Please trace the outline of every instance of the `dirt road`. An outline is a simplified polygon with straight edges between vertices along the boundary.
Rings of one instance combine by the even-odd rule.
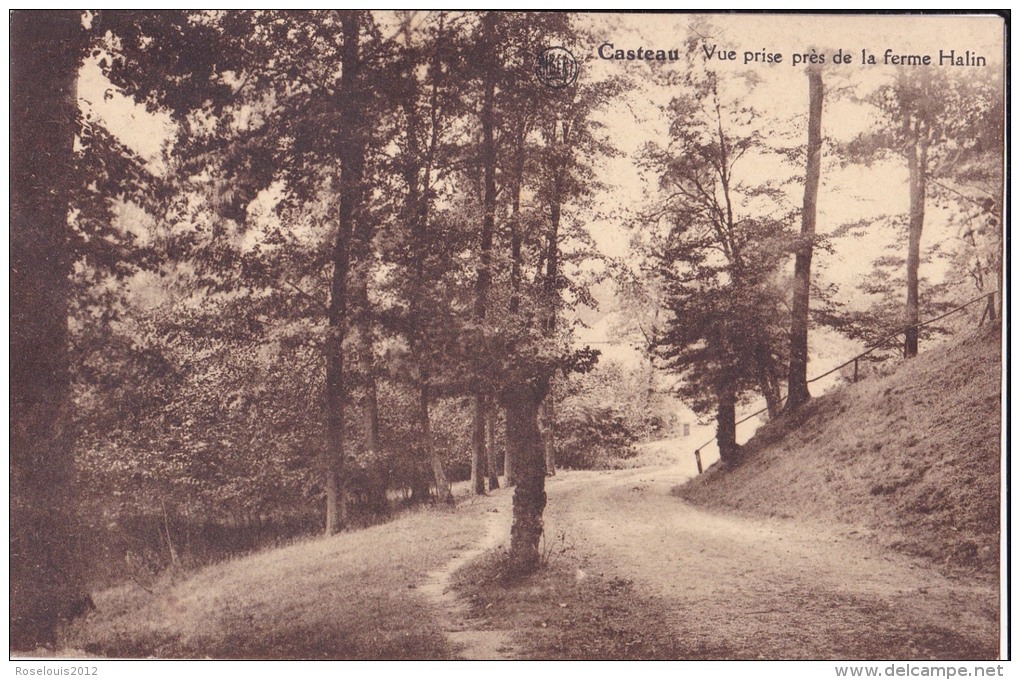
[[[499,548],[506,548],[510,532],[512,488],[479,497],[460,484],[456,508],[422,508],[373,527],[295,544],[204,567],[177,580],[166,578],[147,588],[126,584],[94,594],[99,610],[69,630],[66,648],[71,656],[308,659],[570,658],[767,659],[993,659],[999,654],[997,585],[968,575],[946,576],[930,564],[891,551],[848,526],[800,519],[761,519],[698,509],[670,493],[693,472],[690,457],[681,464],[608,472],[564,472],[548,480],[546,527],[548,567],[523,579],[502,578]],[[667,460],[662,454],[642,459]]]
[[[566,472],[548,480],[547,537],[567,547],[585,566],[605,576],[633,582],[633,593],[660,604],[660,623],[700,657],[757,659],[828,658],[995,658],[998,654],[998,593],[995,585],[963,576],[946,577],[931,565],[884,548],[848,526],[788,519],[759,519],[705,512],[671,495],[671,489],[691,474],[685,465],[609,472]],[[508,493],[498,500],[502,512],[510,513]]]

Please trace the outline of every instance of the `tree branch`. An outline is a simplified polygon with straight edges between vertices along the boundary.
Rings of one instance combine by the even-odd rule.
[[[329,307],[310,294],[303,290],[295,284],[284,278],[283,282],[317,307],[324,313],[328,313]]]

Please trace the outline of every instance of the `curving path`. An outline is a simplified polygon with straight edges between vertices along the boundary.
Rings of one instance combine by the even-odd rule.
[[[868,531],[824,520],[766,519],[700,510],[670,493],[693,473],[692,464],[605,472],[565,472],[547,480],[546,536],[561,537],[578,559],[605,576],[633,581],[633,592],[654,606],[664,628],[690,657],[730,659],[994,659],[999,655],[1000,603],[997,584],[971,576],[943,574],[929,562],[896,553],[867,538]],[[489,512],[488,535],[433,576],[427,591],[444,613],[445,628],[464,658],[511,658],[514,654],[506,631],[476,630],[481,621],[472,619],[447,589],[450,574],[482,551],[508,538],[511,515],[511,494],[505,490],[472,502],[479,512]]]
[[[663,467],[610,472],[574,472],[550,479],[546,526],[550,536],[562,532],[584,553],[633,581],[637,591],[663,600],[671,613],[664,622],[693,647],[723,658],[994,658],[998,655],[999,599],[996,584],[961,577],[949,578],[922,561],[879,547],[848,526],[788,520],[767,520],[705,512],[678,499],[669,492],[691,474],[680,467]]]
[[[471,498],[466,504],[467,508],[476,512],[484,512],[486,516],[484,536],[473,545],[456,555],[440,569],[429,573],[426,582],[419,588],[419,592],[430,600],[438,613],[438,618],[444,634],[456,651],[458,660],[506,660],[516,658],[515,650],[508,631],[485,629],[479,627],[479,620],[469,617],[469,607],[451,591],[451,577],[459,569],[486,551],[499,547],[509,535],[512,516],[509,510],[510,494],[502,489],[487,497]]]

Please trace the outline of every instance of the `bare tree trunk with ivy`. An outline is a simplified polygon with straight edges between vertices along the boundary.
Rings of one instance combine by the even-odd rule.
[[[539,545],[544,529],[543,514],[546,503],[545,482],[546,477],[544,447],[538,421],[540,407],[548,391],[548,381],[540,380],[519,380],[505,389],[502,396],[502,402],[507,414],[507,453],[512,456],[518,469],[516,490],[513,499],[513,522],[511,530],[510,565],[515,574],[525,574],[535,570],[540,562]]]

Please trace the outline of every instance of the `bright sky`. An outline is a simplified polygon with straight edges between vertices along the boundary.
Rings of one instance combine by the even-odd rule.
[[[863,97],[890,79],[900,68],[891,64],[895,56],[928,55],[937,65],[941,53],[959,58],[983,56],[987,66],[940,67],[960,72],[1002,68],[1004,53],[1004,23],[997,17],[934,16],[926,17],[885,16],[729,15],[596,14],[586,18],[593,38],[577,48],[588,72],[581,76],[599,80],[613,74],[627,74],[638,84],[625,103],[604,116],[614,142],[630,156],[650,140],[664,145],[666,124],[658,109],[674,95],[653,73],[683,68],[683,62],[616,61],[599,58],[599,47],[610,42],[614,49],[681,49],[692,25],[715,52],[707,63],[740,94],[777,129],[791,131],[795,142],[806,143],[807,80],[803,64],[793,65],[794,54],[825,54],[826,101],[823,116],[823,135],[846,142],[873,124],[865,109],[848,96]],[[897,159],[869,168],[853,166],[841,170],[824,163],[819,201],[818,232],[827,233],[842,224],[856,219],[906,213],[908,203],[906,163]],[[645,205],[645,193],[655,189],[627,157],[610,161],[606,174],[612,190],[602,198],[602,211],[610,216],[593,229],[602,248],[612,254],[622,254],[630,236],[622,226],[627,214]],[[895,240],[895,234],[879,223],[865,239],[844,239],[836,244],[836,254],[815,257],[820,266],[828,266],[826,275],[850,292],[860,273]],[[955,236],[935,210],[929,210],[922,246]],[[768,177],[776,166],[756,167],[746,162],[739,170],[745,178]],[[782,54],[781,63],[755,62],[755,53]],[[760,81],[751,93],[739,75],[751,71]],[[790,186],[790,199],[795,206],[801,203],[803,187]],[[937,281],[941,274],[937,262],[921,272]],[[833,64],[833,55],[839,51],[851,58],[851,64]],[[862,50],[875,57],[875,65],[862,64]],[[718,59],[718,53],[735,52],[735,61]],[[802,173],[802,168],[787,168],[786,172]]]
[[[664,142],[665,123],[656,109],[674,95],[668,88],[656,83],[651,70],[679,68],[682,62],[659,64],[649,62],[604,60],[597,57],[599,45],[609,42],[617,49],[682,49],[690,24],[710,22],[701,29],[706,45],[736,51],[736,61],[709,60],[710,67],[739,84],[735,76],[750,71],[762,79],[746,102],[774,121],[788,123],[795,119],[806,139],[807,82],[803,65],[792,66],[793,54],[809,52],[813,48],[826,56],[825,77],[827,92],[822,134],[845,142],[868,127],[872,123],[846,95],[848,90],[861,97],[894,76],[897,67],[883,64],[886,48],[897,54],[929,55],[937,62],[940,50],[962,55],[968,50],[986,57],[988,69],[1001,68],[1004,54],[1003,23],[999,18],[950,17],[915,17],[728,15],[701,16],[638,14],[595,14],[588,19],[595,39],[581,49],[593,80],[617,73],[629,74],[639,85],[625,106],[619,106],[605,118],[617,145],[631,155],[648,141]],[[855,168],[837,177],[824,177],[820,210],[820,229],[870,213],[892,213],[906,211],[906,191],[891,190],[906,180],[905,168],[891,167],[880,170]],[[619,188],[607,202],[618,207],[639,197],[642,185],[629,159],[614,161],[612,172]],[[783,54],[782,64],[743,64],[746,51]],[[834,65],[831,56],[839,49],[854,59],[850,65]],[[861,50],[876,56],[876,66],[861,65]],[[851,190],[868,205],[842,200]],[[618,241],[611,233],[600,236],[609,244]]]
[[[79,71],[78,92],[80,109],[87,114],[93,115],[97,121],[117,136],[119,140],[157,168],[162,168],[161,155],[162,147],[171,131],[169,116],[152,114],[114,88],[102,73],[96,60],[89,58]]]

